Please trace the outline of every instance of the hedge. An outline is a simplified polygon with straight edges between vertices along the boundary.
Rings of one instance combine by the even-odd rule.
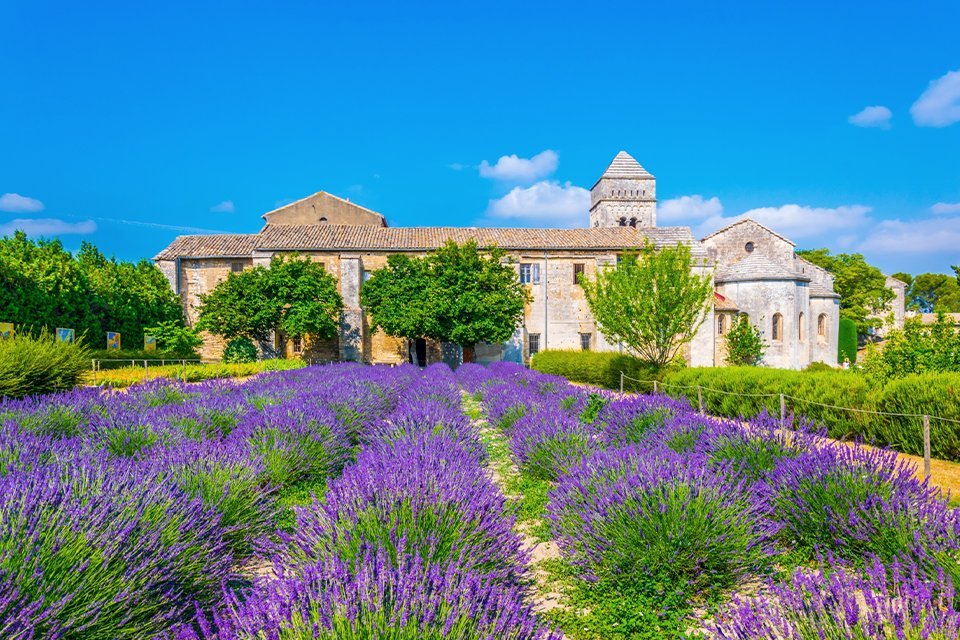
[[[684,368],[643,375],[651,370],[638,360],[621,354],[571,351],[546,351],[536,355],[530,364],[536,370],[563,376],[570,380],[615,389],[619,388],[621,370],[631,377],[648,380],[644,383],[625,382],[625,391],[652,391],[652,379],[658,379],[663,392],[674,397],[684,397],[696,407],[698,401],[697,386],[701,388],[705,409],[708,413],[725,417],[752,417],[764,410],[774,415],[780,415],[780,394],[785,394],[788,412],[826,427],[830,437],[859,439],[881,446],[888,446],[906,453],[922,455],[922,418],[882,416],[820,406],[830,405],[867,411],[910,414],[924,414],[960,421],[960,373],[917,374],[890,381],[878,388],[858,373],[839,369],[799,371],[751,367]],[[931,448],[933,457],[960,462],[960,424],[931,418]]]
[[[248,377],[262,372],[295,369],[307,366],[304,360],[297,359],[270,359],[252,363],[227,363],[150,366],[146,368],[142,366],[125,367],[120,369],[102,370],[95,373],[86,370],[86,384],[106,387],[121,388],[154,378],[171,378],[191,382],[196,382],[213,379]]]
[[[856,323],[848,318],[841,318],[839,322],[838,331],[838,362],[842,362],[846,359],[852,364],[856,362],[857,357],[858,337]]]
[[[609,352],[548,350],[537,353],[532,358],[531,367],[537,371],[561,376],[571,381],[589,384],[612,389],[618,389],[620,384],[620,371],[624,372],[629,377],[645,381],[662,378],[663,372],[640,360],[629,355]],[[625,379],[625,390],[638,391],[649,391],[652,386],[648,383],[637,383]]]

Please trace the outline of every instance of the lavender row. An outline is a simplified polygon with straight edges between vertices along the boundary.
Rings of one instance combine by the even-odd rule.
[[[238,568],[258,551],[274,545],[279,491],[306,481],[321,485],[352,461],[363,430],[393,408],[401,392],[420,373],[411,367],[388,370],[344,365],[262,376],[242,384],[217,382],[189,385],[167,381],[150,382],[120,394],[88,389],[0,403],[0,636],[7,638],[154,638],[194,618],[197,607],[207,611],[221,606],[223,586],[239,581]]]
[[[523,598],[522,576],[526,559],[501,495],[483,469],[483,451],[477,430],[460,410],[460,389],[448,367],[430,367],[403,387],[388,409],[357,432],[361,446],[355,462],[331,483],[323,498],[298,510],[294,532],[279,537],[269,555],[275,576],[262,579],[242,595],[225,591],[225,605],[199,617],[199,623],[179,630],[181,640],[290,637],[365,638],[549,639],[555,636],[538,621]]]
[[[586,579],[631,588],[668,589],[690,602],[727,593],[759,578],[765,585],[757,598],[741,597],[720,613],[713,634],[730,638],[815,637],[875,637],[867,631],[883,628],[894,637],[955,637],[957,617],[952,585],[960,574],[960,517],[938,490],[915,477],[913,468],[899,461],[894,453],[830,442],[809,424],[785,425],[764,415],[752,420],[726,421],[700,415],[685,403],[658,396],[624,396],[574,387],[561,379],[505,364],[491,366],[487,376],[468,366],[457,371],[463,387],[483,398],[489,417],[509,439],[514,458],[526,473],[553,482],[546,515],[561,551]],[[780,566],[795,564],[822,566],[818,574],[802,569],[784,584],[776,578]],[[818,603],[805,614],[791,613],[791,602],[802,602],[805,597]],[[831,617],[841,610],[847,617],[834,624]],[[841,597],[844,589],[860,595]]]

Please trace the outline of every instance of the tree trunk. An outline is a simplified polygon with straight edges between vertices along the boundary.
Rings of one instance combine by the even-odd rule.
[[[470,363],[474,362],[474,345],[462,345],[462,363]]]

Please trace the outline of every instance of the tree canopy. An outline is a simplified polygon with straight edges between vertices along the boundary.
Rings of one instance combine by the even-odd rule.
[[[581,277],[581,284],[598,327],[609,340],[622,343],[647,362],[661,367],[674,361],[681,348],[691,340],[704,319],[713,290],[711,277],[693,273],[695,265],[688,246],[681,244],[656,250],[650,243],[636,253],[629,253],[622,256],[616,267],[600,270],[594,281]]]
[[[308,257],[294,255],[287,258],[278,255],[273,258],[269,269],[258,267],[237,273],[231,273],[209,293],[201,296],[197,328],[219,335],[229,340],[242,337],[254,340],[268,340],[272,331],[281,331],[288,336],[295,337],[309,334],[321,339],[329,339],[336,336],[343,305],[335,279],[326,272],[322,264],[313,261]]]
[[[411,339],[430,338],[459,345],[463,348],[465,361],[472,359],[472,348],[478,343],[501,343],[510,338],[522,318],[528,295],[512,266],[503,262],[504,253],[497,249],[482,251],[473,240],[461,245],[448,241],[443,247],[423,257],[390,255],[386,267],[376,271],[361,289],[361,304],[370,315],[372,328],[382,328],[387,334]]]
[[[798,250],[798,255],[830,272],[835,278],[835,289],[840,296],[840,318],[848,318],[854,322],[860,335],[865,335],[873,328],[882,326],[888,303],[894,298],[894,293],[886,287],[886,278],[879,268],[867,263],[863,255],[858,253],[832,255],[828,249]]]
[[[901,272],[893,276],[909,285],[906,292],[907,308],[925,313],[948,312],[960,312],[960,278],[945,274],[933,273],[925,273],[914,276]]]
[[[74,328],[78,337],[85,334],[88,344],[102,349],[105,331],[119,331],[126,345],[142,344],[144,328],[161,323],[172,323],[183,327],[182,308],[168,281],[157,267],[147,260],[132,263],[105,257],[94,245],[84,242],[75,256],[66,250],[59,240],[32,240],[19,231],[0,240],[0,321],[13,323],[26,329]]]

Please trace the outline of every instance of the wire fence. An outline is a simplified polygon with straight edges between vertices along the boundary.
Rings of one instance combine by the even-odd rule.
[[[946,423],[960,424],[960,420],[953,419],[927,414],[919,414],[884,412],[826,404],[782,393],[752,393],[734,392],[696,385],[688,385],[668,384],[655,380],[645,380],[633,378],[620,371],[620,392],[624,393],[624,384],[626,380],[643,384],[650,384],[654,393],[660,393],[661,389],[668,388],[690,390],[696,390],[697,395],[698,411],[702,414],[706,414],[703,396],[705,392],[744,397],[765,398],[778,398],[780,407],[780,424],[785,427],[787,419],[788,401],[792,401],[794,405],[801,404],[815,405],[819,407],[870,415],[910,418],[917,418],[922,420],[923,428],[923,448],[924,474],[929,477],[931,472],[931,446],[930,423],[932,419]]]

